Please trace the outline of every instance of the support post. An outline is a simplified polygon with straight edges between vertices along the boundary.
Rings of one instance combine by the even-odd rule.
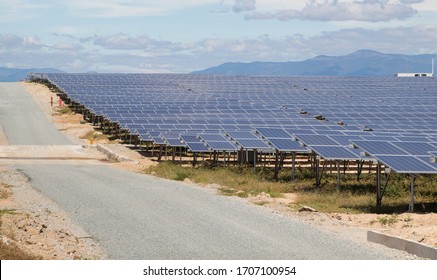
[[[340,191],[341,175],[340,168],[340,164],[337,162],[336,166],[337,164],[337,191]]]
[[[162,152],[163,148],[161,144],[159,146],[159,151],[158,160],[156,161],[160,162],[162,157]]]
[[[291,180],[294,181],[295,179],[295,164],[296,156],[296,152],[292,152],[292,165]]]
[[[253,172],[256,173],[256,169],[257,157],[257,151],[255,148],[253,152],[254,152],[253,162],[254,160],[254,168]]]
[[[315,167],[316,183],[316,187],[320,187],[320,182],[321,184],[320,180],[321,182],[319,175],[320,170],[319,169],[319,161],[316,157],[315,159]]]
[[[278,181],[278,173],[279,169],[278,164],[279,151],[276,149],[275,156],[275,162],[274,177],[275,180]]]
[[[357,169],[358,167],[357,174],[357,181],[360,181],[360,178],[362,171],[364,163],[364,161],[363,160],[359,160],[357,164]]]
[[[379,208],[382,206],[382,202],[381,187],[381,164],[379,163],[377,163],[376,170],[376,176],[377,192],[376,203],[376,207]]]
[[[415,179],[416,177],[412,174],[410,174],[410,199],[409,208],[409,212],[414,212],[414,189]]]

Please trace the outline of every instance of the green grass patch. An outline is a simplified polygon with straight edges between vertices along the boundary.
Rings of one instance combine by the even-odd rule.
[[[70,107],[66,106],[61,106],[63,107],[58,107],[54,109],[57,113],[64,115],[65,114],[73,114],[73,110]]]
[[[387,216],[378,217],[376,220],[372,220],[370,223],[372,225],[375,223],[380,223],[380,224],[385,226],[389,226],[393,225],[399,221],[399,219],[398,215],[394,214],[393,215]]]
[[[196,183],[203,184],[216,184],[223,186],[221,192],[226,195],[235,195],[245,197],[249,195],[256,195],[262,192],[268,193],[273,197],[281,197],[282,193],[293,192],[292,185],[288,182],[276,182],[272,179],[272,175],[260,169],[255,175],[253,172],[253,168],[241,166],[217,167],[204,166],[190,167],[173,164],[169,162],[164,162],[149,168],[144,172],[150,174],[152,173],[159,177],[181,181],[187,178]]]

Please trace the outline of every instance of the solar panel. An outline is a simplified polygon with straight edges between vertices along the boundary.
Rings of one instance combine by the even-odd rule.
[[[227,141],[214,141],[210,142],[207,142],[208,146],[213,150],[218,151],[236,151],[237,149],[237,147],[231,143]]]
[[[305,147],[301,146],[299,142],[291,140],[292,139],[288,139],[270,138],[272,139],[268,139],[268,142],[275,148],[279,151],[284,152],[298,152],[305,153],[309,152],[309,149]]]
[[[200,139],[195,135],[180,135],[181,139],[185,142],[192,142],[196,143],[196,142],[200,143]]]
[[[257,139],[240,139],[236,141],[239,145],[245,149],[271,149],[271,147],[269,145],[265,143],[261,140]]]
[[[206,145],[202,143],[190,142],[185,142],[186,145],[191,152],[210,152],[210,150]]]
[[[160,132],[156,132],[150,131],[146,134],[148,134],[147,138],[148,140],[152,140],[155,144],[162,145],[168,144],[160,137]],[[145,139],[144,139],[142,140],[147,140]]]
[[[360,136],[356,136],[342,135],[330,135],[328,136],[336,142],[344,146],[347,146],[351,144],[353,140],[363,140],[359,138],[361,137]]]
[[[291,140],[291,135],[284,130],[279,128],[256,128],[256,131],[263,136],[267,138],[290,138]]]
[[[409,153],[393,145],[388,142],[376,141],[353,141],[353,143],[367,152],[372,155],[406,155]]]
[[[205,143],[201,142],[196,136],[192,135],[181,135],[180,139],[182,140],[191,152],[209,152],[210,150]]]
[[[432,145],[427,143],[419,142],[391,142],[391,144],[396,145],[394,146],[398,147],[412,155],[427,155],[429,151],[431,151],[435,149],[436,148]]]
[[[311,150],[312,150],[324,159],[329,160],[359,160],[362,158],[361,157],[354,153],[348,148],[341,146],[317,146],[313,145],[312,147],[311,145]]]
[[[418,158],[413,156],[405,155],[400,155],[396,156],[390,155],[381,155],[376,157],[380,162],[387,166],[388,166],[398,173],[415,174],[437,174],[437,168],[432,166],[431,164],[426,163]]]
[[[218,141],[223,142],[228,140],[223,136],[218,134],[199,134],[198,136],[203,140],[207,142],[214,141]]]
[[[180,139],[176,139],[170,138],[168,139],[166,139],[168,145],[174,147],[185,147],[187,146],[183,144]]]
[[[254,134],[252,132],[246,131],[234,131],[230,132],[226,131],[226,134],[233,138],[234,139],[258,139],[258,137]]]
[[[315,145],[337,145],[340,143],[338,143],[327,136],[323,135],[295,134],[293,135],[308,146]]]

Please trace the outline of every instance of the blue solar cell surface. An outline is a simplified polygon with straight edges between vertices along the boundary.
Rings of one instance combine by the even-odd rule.
[[[271,147],[267,144],[261,140],[257,139],[238,139],[240,140],[236,140],[239,145],[245,149],[271,149]]]
[[[231,138],[236,139],[258,139],[258,136],[257,136],[253,133],[249,131],[233,131],[231,132],[226,132]]]
[[[223,136],[218,134],[217,134],[199,134],[198,136],[203,140],[207,142],[224,142],[228,140]]]
[[[309,152],[309,148],[308,150],[307,148],[302,146],[299,142],[288,139],[275,138],[271,138],[267,140],[271,145],[279,151],[286,152],[298,152],[305,153]]]
[[[190,151],[195,152],[206,152],[210,151],[206,144],[200,141],[200,140],[197,136],[193,135],[181,135],[180,139],[183,141]]]
[[[412,155],[428,155],[429,152],[436,149],[437,148],[428,143],[418,142],[389,142],[397,147],[398,147]]]
[[[208,152],[210,151],[207,146],[203,143],[191,142],[185,142],[189,150],[193,152]]]
[[[170,138],[168,139],[166,139],[168,145],[174,147],[185,147],[187,146],[183,144],[180,139],[176,139]]]
[[[327,136],[323,135],[312,135],[298,134],[294,134],[294,136],[305,144],[309,146],[316,145],[337,145],[340,143],[338,143],[332,139]]]
[[[405,151],[399,148],[388,142],[376,141],[354,141],[353,143],[364,150],[370,154],[374,156],[379,155],[408,155],[408,152]]]
[[[218,151],[236,151],[237,149],[237,147],[231,143],[227,141],[210,141],[212,142],[207,142],[208,146],[213,150]]]
[[[256,130],[256,131],[264,137],[267,138],[287,138],[291,139],[291,135],[284,130],[279,128],[261,128],[257,127]]]
[[[402,155],[398,156],[394,155],[382,155],[378,156],[378,160],[384,164],[388,166],[394,170],[398,173],[417,174],[437,174],[437,166],[433,167],[431,163],[427,163],[423,161],[416,157],[408,155]]]
[[[314,145],[310,148],[321,157],[327,160],[359,160],[362,158],[361,157],[354,153],[348,148],[341,146],[318,146]]]

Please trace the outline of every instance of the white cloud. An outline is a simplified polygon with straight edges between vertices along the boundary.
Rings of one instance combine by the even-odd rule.
[[[11,49],[16,50],[32,50],[42,48],[43,46],[40,41],[40,39],[36,36],[20,36],[13,34],[0,34],[0,49],[7,50]]]
[[[254,0],[235,0],[235,2],[232,8],[234,12],[238,13],[241,12],[252,11],[256,9],[256,1]]]
[[[411,4],[422,2],[415,0],[410,1],[406,0],[356,0],[352,1],[342,0],[310,0],[301,10],[291,9],[287,9],[265,12],[255,12],[246,16],[246,19],[276,19],[284,21],[297,19],[301,20],[324,21],[363,21],[372,22],[398,20],[409,18],[417,14],[417,10],[412,7]]]
[[[433,54],[437,54],[437,47],[433,42],[437,41],[437,25],[431,25],[429,26],[397,27],[398,28],[385,28],[377,30],[369,30],[360,28],[346,29],[330,32],[325,32],[320,35],[305,39],[305,45],[311,46],[314,55],[326,53],[325,54],[339,55],[354,51],[358,49],[372,49],[383,52],[388,53],[415,54],[428,53]]]
[[[141,51],[145,52],[148,51],[164,53],[171,52],[177,52],[182,51],[186,49],[186,44],[175,42],[160,40],[151,39],[150,37],[145,35],[135,36],[131,36],[121,33],[111,35],[107,36],[102,36],[96,35],[92,37],[84,38],[80,40],[83,43],[91,43],[95,46],[100,47],[104,49],[111,50],[130,50]]]
[[[0,22],[18,21],[23,20],[31,19],[37,17],[39,11],[47,8],[47,5],[44,3],[27,0],[1,0],[0,17]]]
[[[369,30],[361,28],[352,28],[320,33],[315,36],[307,36],[300,34],[279,38],[275,38],[265,35],[254,38],[227,39],[207,38],[185,44],[178,42],[156,40],[146,35],[132,36],[125,34],[116,34],[108,36],[94,36],[82,39],[70,37],[57,36],[58,42],[51,44],[42,41],[35,36],[22,36],[6,34],[0,34],[0,59],[3,65],[26,68],[35,67],[53,67],[73,72],[84,72],[92,70],[104,72],[188,72],[213,66],[226,62],[277,61],[295,61],[313,57],[317,55],[344,55],[360,49],[371,49],[387,53],[417,54],[422,53],[437,53],[437,25],[385,28],[374,30]]]
[[[67,51],[71,51],[76,52],[81,50],[85,48],[82,45],[73,43],[65,42],[58,42],[51,46],[52,49],[56,50]]]
[[[413,4],[420,3],[424,2],[424,0],[400,0],[400,2],[408,4]]]
[[[95,0],[91,1],[87,0],[62,0],[55,3],[60,2],[67,7],[69,11],[77,16],[94,17],[123,17],[140,16],[161,15],[173,13],[173,12],[204,5],[213,4],[217,3],[217,0],[186,0],[182,1],[174,0],[137,1],[133,0]]]

